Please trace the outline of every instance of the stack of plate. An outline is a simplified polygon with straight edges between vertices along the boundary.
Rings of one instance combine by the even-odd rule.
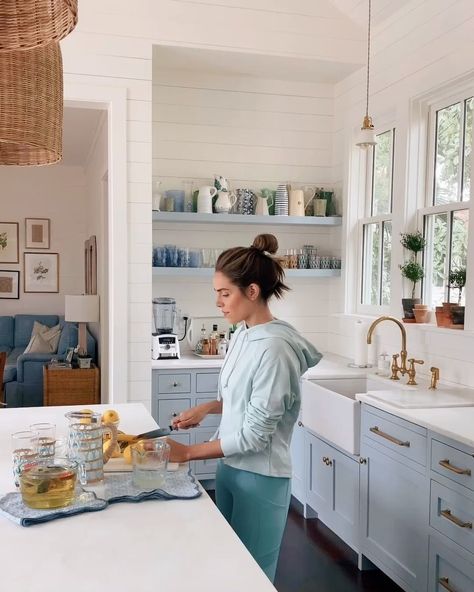
[[[275,198],[275,215],[283,215],[288,216],[288,192],[286,184],[280,184],[277,188]]]

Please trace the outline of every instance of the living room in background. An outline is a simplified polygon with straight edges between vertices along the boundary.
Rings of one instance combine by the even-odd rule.
[[[423,289],[425,302],[432,307],[438,306],[445,302],[456,302],[456,293],[449,288],[448,279],[451,272],[467,269],[471,178],[473,131],[474,88],[451,96],[431,105],[429,111],[429,141],[427,159],[427,176],[425,206],[419,212],[427,242],[424,260],[425,276]],[[465,293],[460,304],[464,304]]]
[[[390,303],[391,283],[392,215],[393,187],[393,172],[395,137],[395,127],[390,127],[376,136],[377,145],[367,151],[364,215],[359,222],[359,242],[361,255],[359,259],[361,272],[359,276],[360,280],[358,308],[359,312],[368,312],[375,307],[388,307]]]

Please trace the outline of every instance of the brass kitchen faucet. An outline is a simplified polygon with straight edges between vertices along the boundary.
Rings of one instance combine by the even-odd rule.
[[[407,339],[405,327],[403,325],[398,319],[390,316],[382,316],[378,318],[370,325],[367,336],[367,343],[371,345],[372,339],[372,335],[376,326],[383,321],[391,321],[397,324],[401,332],[402,341],[400,354],[393,354],[392,357],[391,372],[392,370],[391,380],[399,380],[398,372],[403,375],[408,374],[409,379],[407,385],[415,385],[417,384],[415,380],[416,375],[415,364],[424,364],[424,361],[413,358],[408,359],[409,366],[407,369],[407,348],[406,343]],[[399,367],[398,363],[398,358],[400,357],[401,363]]]

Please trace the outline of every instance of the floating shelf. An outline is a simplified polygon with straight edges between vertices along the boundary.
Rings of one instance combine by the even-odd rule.
[[[158,277],[212,277],[215,268],[193,268],[171,267],[153,267],[152,270],[153,276]],[[341,269],[286,269],[284,274],[291,278],[314,278],[337,277],[341,275]]]
[[[208,214],[181,212],[169,212],[153,211],[153,221],[170,222],[197,223],[243,224],[288,225],[323,226],[340,226],[342,223],[342,217],[289,216],[274,216],[227,214]]]

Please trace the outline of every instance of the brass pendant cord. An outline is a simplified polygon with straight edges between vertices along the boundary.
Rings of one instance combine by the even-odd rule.
[[[368,31],[367,54],[367,66],[366,89],[366,119],[369,115],[369,92],[370,70],[370,58],[371,36],[371,0],[368,0]]]

